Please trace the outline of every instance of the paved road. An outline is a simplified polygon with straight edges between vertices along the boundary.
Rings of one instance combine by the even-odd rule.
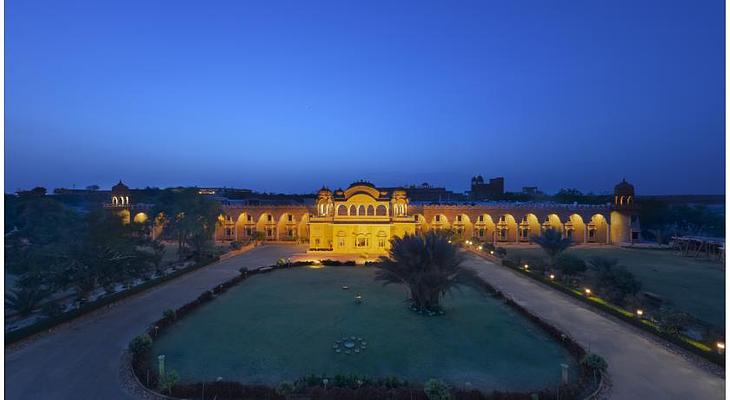
[[[197,297],[200,293],[236,275],[239,268],[269,265],[279,258],[303,251],[302,247],[282,245],[266,245],[191,273],[122,302],[109,311],[80,321],[18,349],[5,352],[5,399],[21,399],[43,400],[70,399],[111,400],[132,398],[123,389],[119,381],[119,363],[122,352],[131,339],[160,317],[163,310],[178,307]]]
[[[725,380],[705,371],[679,356],[666,350],[663,346],[641,336],[636,330],[610,318],[597,313],[569,297],[510,270],[469,254],[466,264],[478,271],[482,278],[511,297],[520,304],[570,335],[586,348],[604,357],[608,361],[610,375],[613,382],[611,399],[640,399],[644,400],[695,399],[709,400],[725,398]]]

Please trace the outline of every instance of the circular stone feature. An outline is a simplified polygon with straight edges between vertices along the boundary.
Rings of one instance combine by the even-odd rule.
[[[367,348],[367,344],[361,337],[351,336],[349,337],[344,337],[340,340],[335,341],[332,347],[337,353],[344,352],[344,354],[359,353],[363,351]]]

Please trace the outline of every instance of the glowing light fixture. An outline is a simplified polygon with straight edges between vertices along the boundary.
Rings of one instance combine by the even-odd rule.
[[[636,313],[638,317],[642,317],[644,313],[645,312],[641,309],[637,309],[636,312]]]

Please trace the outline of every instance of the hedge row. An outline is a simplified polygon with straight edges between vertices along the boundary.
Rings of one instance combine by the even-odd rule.
[[[515,263],[506,259],[502,259],[502,265],[549,286],[585,303],[601,310],[647,332],[651,333],[680,347],[723,367],[725,364],[725,357],[711,350],[702,343],[703,348],[694,343],[692,339],[685,336],[677,336],[669,334],[661,330],[647,320],[638,318],[632,313],[619,307],[593,297],[588,297],[577,291],[571,288],[567,287],[556,281],[549,279],[542,275],[521,268]]]
[[[282,393],[281,389],[265,385],[254,385],[231,381],[215,381],[178,384],[173,387],[171,395],[178,398],[197,398],[204,392],[206,397],[212,396],[221,400],[231,400],[267,398],[272,399],[286,399],[289,394],[312,399],[401,399],[428,400],[423,388],[401,380],[397,384],[393,384],[395,378],[376,379],[362,378],[363,383],[359,388],[347,383],[353,379],[339,379],[340,375],[333,377],[328,377],[330,384],[325,388],[321,382],[325,377],[307,377],[298,379],[291,387],[296,392]],[[239,275],[203,293],[196,299],[182,306],[173,312],[167,311],[162,318],[152,324],[146,333],[154,340],[178,319],[255,274],[268,273],[276,270],[315,264],[310,261],[301,261],[248,270],[242,267]],[[587,352],[576,342],[562,333],[556,328],[528,311],[482,280],[477,280],[480,288],[495,297],[501,299],[509,306],[525,316],[564,346],[573,357],[580,361]],[[496,391],[487,393],[476,390],[452,389],[451,394],[453,399],[466,400],[531,400],[536,393],[542,399],[556,399],[557,393],[552,389],[529,392],[500,392]],[[132,363],[133,371],[141,382],[153,391],[157,389],[158,377],[149,351],[139,354],[133,354]],[[577,382],[560,387],[560,399],[576,398],[596,388],[593,374],[581,364],[581,375]],[[320,264],[329,265],[354,265],[354,263],[323,260]]]
[[[82,304],[79,308],[62,314],[58,316],[44,319],[36,323],[5,334],[5,346],[72,320],[110,304],[146,290],[166,281],[173,279],[192,271],[196,270],[219,260],[218,255],[208,260],[196,263],[190,266],[176,270],[170,274],[164,275],[130,288],[126,290],[108,295],[89,303]]]

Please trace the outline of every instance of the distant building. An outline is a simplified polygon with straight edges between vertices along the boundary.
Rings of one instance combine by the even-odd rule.
[[[522,188],[522,193],[524,194],[533,195],[540,194],[538,187],[534,186],[526,186]]]
[[[485,183],[484,178],[480,175],[472,178],[471,183],[471,190],[469,194],[470,199],[475,200],[483,200],[493,198],[504,194],[504,177],[498,177],[489,179],[489,183]]]
[[[417,202],[450,202],[466,200],[466,196],[461,193],[455,193],[443,187],[435,187],[427,183],[424,183],[419,186],[413,185],[401,187],[392,187],[380,188],[383,190],[389,191],[402,190],[406,190],[409,200]]]

